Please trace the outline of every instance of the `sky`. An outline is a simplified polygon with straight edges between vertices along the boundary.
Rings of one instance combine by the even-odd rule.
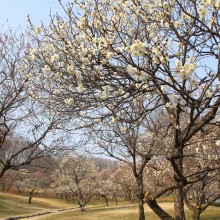
[[[28,23],[27,20],[27,16],[30,15],[32,21],[35,26],[41,25],[40,24],[42,20],[44,24],[48,24],[49,23],[49,19],[50,9],[53,15],[57,12],[62,15],[63,11],[63,10],[58,1],[59,0],[0,0],[1,9],[0,16],[0,25],[3,25],[2,24],[7,26],[7,22],[10,26],[10,27],[15,28],[15,29],[20,27],[22,30],[26,29]],[[68,1],[66,0],[62,0],[62,1],[65,5]]]

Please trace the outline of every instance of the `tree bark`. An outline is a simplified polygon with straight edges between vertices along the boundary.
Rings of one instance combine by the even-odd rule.
[[[143,200],[139,199],[139,220],[145,220],[144,206],[144,204],[143,199],[141,199]]]
[[[118,205],[117,195],[118,191],[118,187],[117,186],[115,193],[114,194],[115,204]]]
[[[35,192],[36,189],[32,189],[29,193],[29,197],[28,202],[30,205],[32,202],[32,200],[33,196],[37,194],[36,190]]]
[[[193,220],[200,220],[200,216],[202,212],[201,210],[200,212],[200,210],[196,208],[196,209],[191,210],[193,211],[193,216],[192,214]]]
[[[176,182],[179,187],[175,189],[174,190],[174,208],[175,220],[186,220],[185,216],[184,203],[184,193],[183,186],[185,182],[183,170],[183,157],[180,156],[183,155],[183,147],[180,146],[183,146],[179,143],[176,143],[176,145],[174,148],[174,155],[179,155],[179,157],[175,159],[171,159],[171,163],[173,167],[174,171],[174,178]],[[181,134],[176,134],[176,136],[180,135]]]
[[[174,218],[172,217],[167,213],[157,204],[156,200],[148,199],[146,199],[146,201],[148,205],[153,211],[153,212],[163,220],[174,220]]]
[[[11,188],[13,184],[14,183],[10,183],[6,190],[8,192]]]
[[[189,199],[188,200],[189,196],[187,198],[187,194],[185,192],[185,196],[184,198],[186,206],[188,207],[191,212],[192,210],[192,219],[195,220],[200,220],[200,217],[201,213],[207,208],[201,208],[200,206],[192,205],[191,201]]]
[[[33,195],[31,193],[29,196],[28,203],[31,204],[32,202]]]
[[[138,186],[138,191],[137,195],[138,199],[139,215],[139,220],[145,220],[144,205],[144,198],[143,183],[143,177],[144,176],[140,175],[136,177],[136,181]]]
[[[80,209],[82,213],[83,211],[84,213],[85,209],[84,205],[80,205]]]
[[[106,206],[109,206],[108,201],[107,195],[106,197],[104,194],[105,202],[106,202]]]
[[[180,187],[174,190],[174,205],[175,219],[178,220],[186,220],[185,216],[184,203],[183,187],[181,185]]]

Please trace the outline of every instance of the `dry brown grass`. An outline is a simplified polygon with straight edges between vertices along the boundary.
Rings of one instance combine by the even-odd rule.
[[[98,200],[91,202],[86,208],[86,212],[81,213],[78,207],[73,210],[67,210],[62,212],[58,212],[51,214],[43,215],[30,218],[25,218],[32,220],[133,220],[138,219],[138,211],[137,204],[129,204],[124,202],[120,202],[117,206],[111,201],[109,207],[104,206],[104,201]],[[50,210],[54,210],[68,208],[77,207],[77,205],[72,203],[68,204],[63,200],[58,199],[44,198],[34,198],[31,205],[27,203],[27,197],[10,194],[0,193],[0,218],[4,219],[7,217],[24,215],[25,214],[31,215],[31,213],[39,213],[44,212]],[[220,207],[209,207],[201,217],[201,220],[220,220]],[[161,207],[163,208],[172,215],[173,213],[173,204],[172,200],[163,199],[160,203]],[[152,220],[160,220],[146,204],[145,209],[147,219]],[[187,220],[191,220],[190,214],[191,214],[187,209]]]

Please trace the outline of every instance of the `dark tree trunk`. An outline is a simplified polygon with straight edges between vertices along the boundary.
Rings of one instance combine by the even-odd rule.
[[[157,204],[156,200],[147,199],[146,201],[148,205],[153,211],[156,215],[160,217],[160,219],[165,220],[174,220],[174,218],[172,217],[167,213]]]
[[[186,220],[185,216],[184,203],[184,192],[183,188],[184,182],[183,163],[183,158],[180,156],[179,158],[171,160],[171,163],[173,167],[174,171],[174,178],[177,184],[179,184],[179,187],[175,189],[174,190],[174,208],[175,220]],[[183,155],[183,149],[180,144],[177,144],[177,146],[174,151],[175,154],[178,155]]]
[[[114,194],[114,196],[115,204],[118,205],[117,195],[118,189],[117,187],[116,190]]]
[[[106,197],[104,194],[105,203],[106,201],[106,206],[109,206],[108,201],[107,195]]]
[[[1,192],[5,192],[5,185],[3,185],[1,191]]]
[[[21,187],[17,186],[17,194],[20,194],[21,192],[20,188]]]
[[[13,184],[14,183],[10,183],[8,186],[6,191],[8,192],[11,188]]]
[[[194,209],[193,212],[193,220],[200,220],[201,211],[197,209]]]
[[[33,196],[37,194],[37,193],[36,189],[32,189],[29,193],[29,197],[28,202],[30,205],[32,202],[32,200]]]
[[[143,198],[141,201],[140,198],[138,204],[139,202],[139,220],[145,220],[144,206]]]
[[[30,194],[29,196],[28,203],[31,204],[32,202],[33,195]]]
[[[184,203],[183,187],[182,186],[174,190],[174,205],[175,219],[178,220],[186,220],[185,216]]]
[[[80,207],[81,212],[84,212],[85,210],[85,206],[89,203],[91,199],[94,195],[95,194],[91,194],[87,196],[86,197],[85,199],[85,195],[84,197],[80,192],[80,194],[77,198],[77,201]]]
[[[130,189],[127,189],[127,193],[126,198],[130,201],[128,202],[132,203],[132,195],[130,194],[132,194]]]
[[[141,175],[136,177],[136,181],[138,186],[138,191],[137,195],[138,199],[139,215],[139,220],[145,220],[144,205],[144,198],[143,183],[143,176]]]
[[[83,212],[85,211],[85,209],[84,205],[80,205],[80,211]]]
[[[2,177],[5,173],[5,172],[11,168],[10,165],[11,164],[6,164],[2,169],[0,173],[0,180]]]

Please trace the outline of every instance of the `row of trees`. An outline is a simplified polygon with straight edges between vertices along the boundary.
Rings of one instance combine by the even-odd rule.
[[[30,26],[29,34],[31,45],[26,57],[22,61],[21,71],[22,87],[26,84],[30,87],[21,94],[26,94],[33,99],[28,99],[28,106],[32,106],[27,116],[35,112],[34,119],[45,121],[35,125],[31,130],[33,137],[29,143],[26,137],[27,149],[38,149],[38,152],[45,152],[46,144],[42,142],[48,132],[56,129],[72,132],[80,130],[79,134],[89,139],[82,143],[87,143],[87,150],[93,153],[104,154],[117,159],[129,167],[136,182],[136,192],[139,203],[139,220],[145,220],[144,207],[144,201],[163,220],[185,220],[184,201],[194,213],[194,219],[199,219],[202,212],[219,197],[218,191],[214,190],[210,201],[205,195],[214,185],[219,176],[219,124],[220,52],[219,17],[220,1],[190,1],[176,0],[164,1],[120,0],[112,2],[108,0],[74,0],[74,2],[61,6],[66,14],[65,18],[58,15],[51,16],[51,21],[49,26],[42,25],[36,28],[29,20]],[[159,206],[156,200],[166,193],[172,193],[174,197],[174,218]],[[144,195],[144,175],[147,171],[149,174],[156,173],[158,177],[154,179],[155,186]],[[30,162],[26,161],[16,165],[12,164],[12,159],[1,160],[2,174],[8,169],[17,167]],[[5,141],[9,122],[3,121],[9,118],[3,115],[1,129],[2,140]],[[16,116],[20,116],[22,111],[16,111]],[[199,190],[195,194],[191,193],[195,188]],[[29,122],[26,131],[33,124]],[[189,201],[193,196],[195,203]],[[14,97],[13,93],[9,93],[9,97]],[[13,91],[19,91],[17,86]],[[18,125],[18,131],[23,126]],[[1,83],[4,87],[4,78]],[[9,115],[13,113],[14,104],[12,110]],[[23,116],[21,122],[24,123]],[[202,199],[199,195],[204,195]]]
[[[49,165],[48,170],[20,169],[20,171],[9,171],[0,181],[0,186],[2,191],[8,191],[10,188],[16,190],[18,194],[23,193],[28,193],[29,197],[28,202],[31,203],[34,196],[40,192],[42,194],[51,196],[56,194],[57,198],[62,198],[69,202],[77,203],[83,212],[87,203],[94,199],[103,198],[103,199],[108,207],[109,200],[114,200],[117,205],[118,199],[126,201],[134,202],[138,201],[138,197],[139,189],[135,178],[129,166],[124,164],[125,163],[117,164],[115,161],[103,160],[92,158],[86,158],[72,153],[60,158],[47,158]],[[219,173],[212,173],[212,175],[207,175],[204,179],[190,185],[184,190],[186,204],[195,216],[198,211],[201,213],[220,196],[219,181]],[[142,173],[143,177],[143,187],[146,193],[146,197],[150,195],[158,196],[162,189],[172,186],[172,171],[166,166],[170,165],[166,161],[158,162],[156,160],[152,160],[148,165],[147,169]],[[190,161],[189,166],[191,165],[192,161]]]

